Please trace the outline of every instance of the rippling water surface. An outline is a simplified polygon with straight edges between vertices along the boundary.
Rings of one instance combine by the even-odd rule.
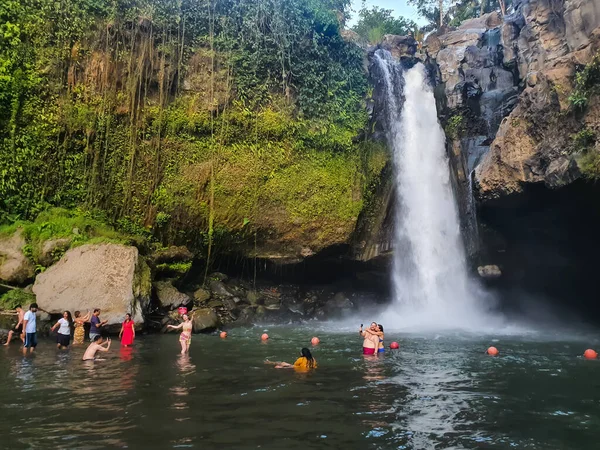
[[[594,449],[600,446],[600,363],[578,357],[589,344],[598,344],[598,337],[549,337],[535,334],[494,338],[451,333],[423,335],[387,333],[387,341],[400,340],[401,349],[378,358],[365,359],[360,353],[361,342],[356,333],[316,333],[308,327],[258,327],[248,330],[233,330],[225,341],[213,336],[194,336],[190,356],[180,357],[177,335],[141,336],[132,350],[114,346],[103,361],[81,362],[83,348],[74,348],[67,352],[57,351],[51,341],[43,341],[33,357],[21,357],[18,345],[0,349],[0,448],[93,448],[318,449],[451,449]],[[315,334],[323,341],[313,350],[320,367],[311,375],[276,369],[264,364],[265,358],[293,362],[300,348]],[[485,357],[484,350],[492,343],[502,351],[499,358]],[[266,329],[272,337],[267,343],[260,343],[259,336]]]

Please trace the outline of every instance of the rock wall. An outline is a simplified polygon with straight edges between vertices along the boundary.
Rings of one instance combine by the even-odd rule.
[[[597,1],[583,0],[526,0],[516,3],[516,12],[507,18],[501,28],[502,46],[504,52],[503,65],[516,67],[523,90],[519,97],[518,105],[502,123],[488,153],[484,157],[476,172],[479,198],[484,201],[523,191],[525,184],[544,183],[547,187],[557,188],[571,183],[580,176],[577,165],[577,155],[569,151],[572,147],[572,135],[580,130],[583,124],[597,130],[600,124],[597,105],[592,102],[582,117],[574,114],[568,99],[574,88],[574,80],[577,69],[591,62],[600,49],[600,6]]]

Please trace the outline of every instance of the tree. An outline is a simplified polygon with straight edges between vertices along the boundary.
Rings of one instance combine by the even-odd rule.
[[[394,18],[392,15],[392,10],[380,8],[374,6],[369,10],[364,4],[359,13],[359,21],[352,29],[363,39],[371,44],[375,44],[381,40],[385,34],[406,35],[413,32],[418,26],[412,21],[402,17]]]
[[[511,5],[511,0],[408,0],[408,3],[414,5],[421,16],[429,20],[429,24],[423,28],[427,31],[441,28],[445,25],[458,26],[463,21],[472,18],[477,17],[490,12],[500,10],[501,14],[505,16],[507,7]]]

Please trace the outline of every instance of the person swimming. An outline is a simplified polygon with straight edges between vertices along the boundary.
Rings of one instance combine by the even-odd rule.
[[[310,370],[317,368],[317,363],[313,356],[308,348],[301,348],[301,356],[292,364],[285,362],[273,362],[266,359],[265,363],[275,365],[276,369],[288,368],[292,368],[299,372],[307,372]]]
[[[107,352],[110,348],[111,341],[109,337],[106,341],[100,336],[96,336],[93,342],[89,345],[84,354],[82,359],[85,361],[88,360],[96,360],[95,356],[98,351]],[[108,345],[105,347],[103,347],[102,343],[106,343]]]

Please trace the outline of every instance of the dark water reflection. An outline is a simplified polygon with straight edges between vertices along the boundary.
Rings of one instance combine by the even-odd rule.
[[[494,449],[598,449],[600,418],[600,364],[576,357],[586,347],[583,342],[514,337],[500,339],[501,358],[490,358],[482,354],[490,340],[456,335],[432,336],[397,336],[402,346],[399,352],[387,352],[382,358],[363,357],[355,334],[319,334],[323,343],[314,351],[320,368],[309,375],[276,369],[263,364],[264,359],[293,361],[303,343],[309,342],[312,332],[308,329],[270,328],[271,340],[263,345],[258,338],[263,329],[233,330],[226,341],[210,336],[194,336],[190,355],[180,356],[177,336],[142,336],[133,348],[113,347],[104,361],[81,362],[83,347],[60,353],[51,342],[42,342],[36,356],[22,357],[17,345],[0,349],[0,448],[108,448],[349,449],[360,448],[383,449],[477,448]]]

